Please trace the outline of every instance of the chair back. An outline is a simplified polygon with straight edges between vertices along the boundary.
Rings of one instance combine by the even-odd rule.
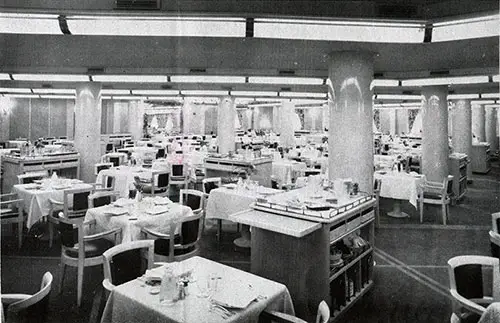
[[[7,322],[13,322],[40,323],[45,322],[47,314],[49,301],[49,297],[52,285],[53,277],[50,272],[46,272],[43,276],[40,290],[35,294],[28,298],[9,305],[7,308]]]
[[[99,163],[95,164],[95,175],[98,175],[100,171],[105,170],[103,169],[108,169],[114,166],[113,163]]]
[[[171,167],[172,171],[171,172],[171,176],[180,177],[184,176],[184,165],[182,164],[173,164]]]
[[[165,157],[165,148],[161,148],[159,149],[158,150],[156,156],[156,158],[161,158]]]
[[[169,173],[167,172],[159,172],[158,174],[157,172],[158,177],[157,186],[155,187],[160,188],[167,188],[169,184]]]
[[[107,250],[103,253],[104,263],[104,278],[110,282],[114,287],[137,278],[143,275],[146,271],[148,269],[152,268],[154,260],[154,240],[139,240],[117,245]],[[146,252],[146,257],[144,257],[144,248]]]
[[[327,303],[323,300],[324,301],[321,301],[318,307],[317,317],[316,318],[316,323],[325,323],[329,322],[330,316],[330,309]]]
[[[452,196],[453,194],[453,180],[454,176],[450,175],[449,174],[445,180],[446,194],[448,196]]]
[[[91,194],[92,188],[78,188],[76,189],[70,189],[64,190],[64,197],[63,201],[64,205],[63,210],[66,217],[70,218],[75,217],[84,216],[86,211],[89,207],[88,200],[89,195]],[[70,208],[70,198],[72,202],[72,208]]]
[[[180,204],[185,205],[189,207],[193,210],[194,213],[199,212],[201,212],[203,208],[203,199],[204,195],[203,192],[197,190],[187,189],[181,189],[179,193],[180,194],[179,201]]]
[[[109,162],[113,164],[114,167],[118,167],[120,164],[120,157],[109,157]]]
[[[106,146],[106,153],[111,152],[113,152],[114,148],[114,147],[113,143],[107,143]]]
[[[101,192],[96,192],[88,196],[88,209],[93,208],[111,204],[113,202],[118,198],[119,194],[119,192],[113,191],[99,191]]]
[[[181,239],[180,244],[185,248],[193,246],[198,242],[201,236],[202,231],[203,227],[203,212],[198,212],[200,213],[195,213],[191,216],[183,218],[180,224],[180,229]]]
[[[57,226],[58,224],[58,230],[60,234],[61,243],[63,247],[69,248],[73,248],[79,241],[79,232],[78,227],[80,223],[84,223],[82,219],[67,219],[69,218],[59,216]]]
[[[374,180],[373,193],[378,196],[378,193],[379,195],[381,189],[382,181],[381,179],[376,179]]]
[[[221,177],[215,177],[213,178],[207,178],[202,180],[202,185],[203,193],[206,194],[210,194],[210,191],[216,188],[221,187],[222,183],[222,181]]]

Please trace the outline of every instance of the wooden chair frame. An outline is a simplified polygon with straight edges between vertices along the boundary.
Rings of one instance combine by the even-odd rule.
[[[98,169],[99,167],[103,167],[104,165],[105,169],[108,169],[114,167],[114,164],[109,162],[103,162],[99,163],[96,163],[94,166],[94,174],[97,176],[99,172]]]
[[[169,192],[169,188],[171,183],[171,176],[167,170],[153,170],[151,173],[151,180],[147,182],[147,184],[145,185],[151,186],[151,193],[143,193],[144,196],[156,196],[154,195],[163,196],[168,196]],[[158,187],[157,184],[157,178],[163,174],[169,174],[168,185],[165,187]],[[160,193],[156,193],[155,191],[161,188],[166,188],[165,192]]]
[[[442,206],[442,217],[443,225],[446,225],[446,221],[449,215],[449,205],[451,202],[451,197],[448,191],[448,183],[453,180],[453,175],[449,175],[445,177],[442,183],[437,182],[427,181],[419,187],[419,194],[418,198],[420,211],[420,222],[423,223],[423,218],[424,204],[433,204]],[[440,199],[426,198],[424,196],[425,193],[432,193],[437,195],[441,197]]]
[[[109,196],[110,198],[111,203],[115,201],[119,198],[120,194],[120,192],[116,191],[97,191],[89,195],[88,200],[88,208],[90,209],[95,207],[94,204],[94,200],[101,197],[105,197]]]
[[[0,218],[1,224],[17,224],[18,244],[18,249],[22,248],[23,236],[23,226],[24,222],[23,205],[23,199],[19,199],[16,193],[9,193],[0,195]],[[18,211],[8,208],[10,204],[14,204]],[[9,216],[8,218],[5,216]]]

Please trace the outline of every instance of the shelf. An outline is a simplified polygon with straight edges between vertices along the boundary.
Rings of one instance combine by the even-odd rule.
[[[373,218],[369,220],[360,224],[360,225],[353,229],[344,233],[338,237],[333,240],[330,241],[330,246],[335,243],[339,241],[341,239],[364,227],[368,224],[369,224],[375,220],[375,218]]]
[[[339,316],[345,312],[370,289],[373,285],[373,280],[370,280],[367,285],[364,286],[359,292],[354,295],[352,299],[347,302],[346,305],[343,306],[338,310],[333,311],[333,314],[329,322],[333,322],[338,319]]]
[[[353,260],[349,262],[346,266],[344,266],[340,269],[336,271],[333,275],[330,276],[329,281],[330,283],[347,270],[357,263],[363,258],[373,251],[373,249],[371,246],[370,248],[357,257]]]

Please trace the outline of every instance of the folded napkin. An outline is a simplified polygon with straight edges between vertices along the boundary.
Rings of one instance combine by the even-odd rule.
[[[238,288],[233,287],[241,284],[229,284],[229,282],[224,282],[224,288],[220,288],[221,281],[219,284],[219,288],[217,292],[211,297],[212,302],[228,308],[245,308],[253,301],[259,297],[257,292],[251,288],[246,286]]]
[[[119,207],[124,207],[130,205],[134,203],[134,200],[125,198],[120,198],[111,204],[114,206]]]
[[[167,206],[158,206],[151,208],[145,211],[147,214],[151,214],[154,215],[164,213],[169,211],[169,207]]]

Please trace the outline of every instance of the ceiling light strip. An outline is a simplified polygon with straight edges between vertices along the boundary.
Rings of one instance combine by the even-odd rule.
[[[143,95],[148,96],[152,95],[152,96],[156,95],[167,96],[173,96],[181,94],[179,90],[143,90],[137,89],[139,90],[132,90],[132,94],[137,95]]]
[[[468,19],[452,20],[441,22],[437,22],[433,24],[433,30],[432,41],[435,42],[451,41],[467,39],[474,39],[488,37],[494,37],[499,35],[499,15],[492,15]]]
[[[279,96],[282,97],[291,97],[316,98],[321,98],[325,99],[327,96],[327,94],[325,93],[309,92],[289,92],[283,91],[285,92],[279,92]]]
[[[275,84],[294,85],[298,84],[305,85],[322,85],[325,79],[321,78],[295,77],[270,77],[264,76],[262,77],[248,77],[248,83],[259,84]]]
[[[171,82],[176,83],[226,83],[230,84],[237,83],[245,83],[245,76],[217,76],[195,75],[174,75],[170,77]]]
[[[163,75],[92,75],[92,79],[96,82],[113,83],[168,83],[167,76]]]
[[[12,74],[13,79],[17,81],[46,81],[51,82],[49,81],[58,82],[89,82],[89,75],[73,74]]]
[[[428,78],[414,79],[402,80],[402,86],[423,86],[444,85],[470,84],[474,84],[489,83],[489,76],[456,76],[458,77],[436,78]]]

